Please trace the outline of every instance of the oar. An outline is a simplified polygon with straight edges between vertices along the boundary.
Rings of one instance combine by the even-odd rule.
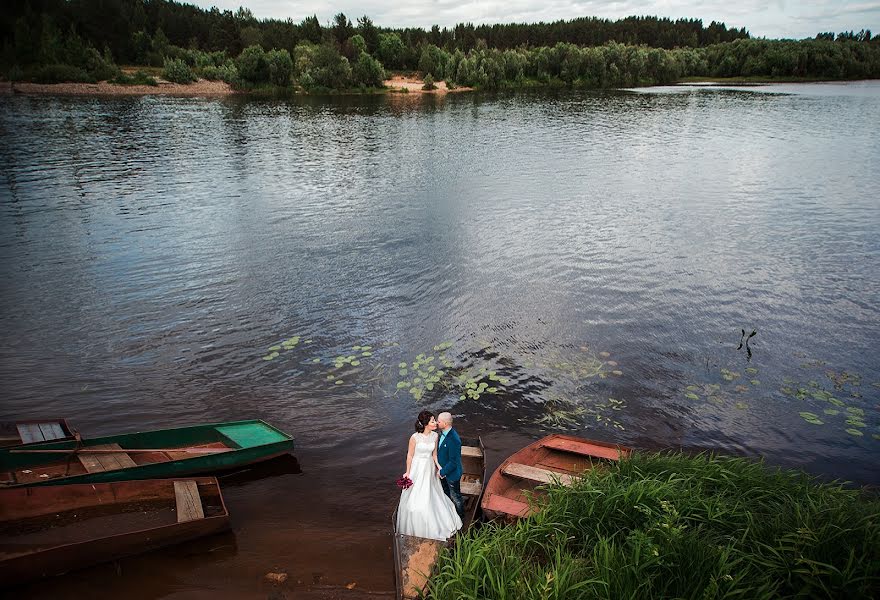
[[[64,450],[48,449],[44,450],[36,449],[13,449],[8,451],[11,453],[38,453],[42,454],[49,453],[65,454],[86,453],[92,454],[117,453],[136,453],[159,452],[179,452],[197,454],[207,454],[227,452],[235,449],[231,448],[174,448],[152,449],[128,449],[124,448],[116,449],[97,449],[82,448]]]

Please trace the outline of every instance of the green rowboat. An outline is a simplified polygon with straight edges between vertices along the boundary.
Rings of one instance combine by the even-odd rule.
[[[0,448],[0,487],[36,486],[75,483],[98,483],[140,479],[169,478],[234,469],[283,455],[293,449],[293,437],[260,420],[243,421],[200,425],[103,437],[84,440],[78,445],[76,441],[49,442],[14,448]]]

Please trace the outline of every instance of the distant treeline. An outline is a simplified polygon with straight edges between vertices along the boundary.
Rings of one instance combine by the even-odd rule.
[[[789,41],[751,39],[746,29],[729,29],[721,22],[704,26],[701,20],[630,17],[615,21],[587,17],[550,23],[485,25],[459,24],[452,28],[378,28],[367,15],[352,22],[341,12],[325,27],[313,15],[296,24],[292,20],[256,19],[249,10],[222,11],[162,0],[12,0],[0,12],[0,34],[2,38],[2,71],[7,78],[43,81],[91,81],[121,77],[117,64],[162,67],[165,78],[185,83],[198,76],[224,80],[244,88],[265,84],[333,89],[380,86],[386,69],[419,71],[458,84],[490,88],[555,84],[591,87],[607,87],[670,82],[684,76],[814,78],[880,77],[880,44],[868,31],[819,34],[815,40]]]

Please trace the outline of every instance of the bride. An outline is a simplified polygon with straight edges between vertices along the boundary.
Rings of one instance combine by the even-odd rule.
[[[462,527],[462,522],[453,503],[443,492],[438,475],[440,467],[437,457],[437,423],[432,412],[422,411],[418,416],[415,426],[416,432],[410,437],[406,462],[407,470],[404,476],[412,480],[413,485],[402,491],[397,513],[397,531],[401,534],[440,540],[446,540]]]

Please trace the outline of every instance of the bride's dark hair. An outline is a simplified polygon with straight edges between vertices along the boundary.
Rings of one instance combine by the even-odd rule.
[[[420,412],[415,423],[415,431],[419,433],[423,433],[425,428],[430,421],[434,416],[432,412],[425,410]]]

